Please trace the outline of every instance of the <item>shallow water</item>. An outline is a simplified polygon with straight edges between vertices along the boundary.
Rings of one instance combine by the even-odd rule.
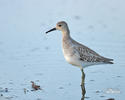
[[[54,27],[56,23],[61,20],[65,20],[69,25],[71,32],[72,37],[76,40],[91,48],[100,54],[106,57],[113,58],[115,63],[112,65],[104,65],[92,66],[84,69],[85,75],[85,90],[86,88],[85,100],[105,100],[109,98],[113,98],[116,100],[123,100],[124,96],[125,86],[124,88],[125,80],[125,57],[124,59],[125,53],[125,29],[124,31],[125,22],[124,5],[125,1],[121,0],[117,1],[118,0],[96,0],[94,1],[90,0],[86,1],[80,0],[52,0],[54,1],[46,0],[36,0],[38,1],[30,0],[23,0],[19,1],[13,0],[0,0],[0,10],[1,14],[0,19],[0,80],[0,94],[3,94],[4,97],[9,97],[13,100],[73,100],[81,100],[82,96],[81,85],[81,73],[80,69],[69,64],[65,60],[62,53],[61,46],[61,32],[57,31],[51,33],[46,36],[45,32]],[[35,81],[36,84],[40,85],[43,90],[35,91],[31,91],[31,85],[30,81]],[[8,92],[5,92],[5,88],[8,88]],[[24,87],[27,91],[25,95],[24,91]]]

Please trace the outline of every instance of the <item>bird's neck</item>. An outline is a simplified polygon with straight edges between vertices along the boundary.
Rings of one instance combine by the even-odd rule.
[[[68,28],[67,30],[63,31],[62,34],[63,39],[67,39],[70,38],[70,32]]]
[[[65,31],[63,32],[62,41],[62,45],[64,50],[70,47],[71,46],[72,38],[70,37],[70,33],[68,29],[67,31]]]

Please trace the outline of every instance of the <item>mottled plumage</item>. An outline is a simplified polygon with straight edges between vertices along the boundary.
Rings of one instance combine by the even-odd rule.
[[[106,58],[100,55],[94,51],[87,47],[79,43],[71,38],[69,29],[67,23],[63,21],[59,22],[58,22],[56,26],[57,27],[50,30],[47,32],[45,33],[47,33],[54,30],[58,30],[62,31],[62,43],[63,53],[65,58],[67,62],[73,65],[80,67],[81,69],[88,66],[92,65],[103,64],[113,64],[113,62],[110,62],[114,60],[112,59]]]

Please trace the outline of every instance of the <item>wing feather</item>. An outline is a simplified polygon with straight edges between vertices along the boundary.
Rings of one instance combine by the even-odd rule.
[[[79,54],[80,60],[90,62],[97,63],[95,62],[100,62],[113,64],[113,62],[110,62],[114,60],[112,59],[106,58],[100,55],[86,46],[83,45],[74,40],[72,40],[73,44],[76,44],[74,46],[75,52],[77,52]]]
[[[112,59],[106,58],[102,56],[99,55],[99,54],[85,46],[79,46],[75,47],[75,48],[78,53],[80,57],[80,60],[90,62],[97,63],[98,62],[111,63],[110,61],[114,60]]]

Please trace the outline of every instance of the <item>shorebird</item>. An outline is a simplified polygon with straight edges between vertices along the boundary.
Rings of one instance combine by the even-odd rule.
[[[64,57],[68,63],[72,64],[72,65],[80,67],[80,68],[82,72],[82,74],[84,74],[83,72],[83,68],[87,67],[88,66],[102,64],[113,64],[113,59],[110,59],[102,56],[97,53],[91,49],[84,45],[80,43],[79,43],[73,39],[72,38],[70,35],[70,31],[66,22],[65,21],[61,21],[57,23],[55,28],[53,28],[46,32],[47,33],[51,32],[52,31],[57,30],[62,31],[62,46]]]

